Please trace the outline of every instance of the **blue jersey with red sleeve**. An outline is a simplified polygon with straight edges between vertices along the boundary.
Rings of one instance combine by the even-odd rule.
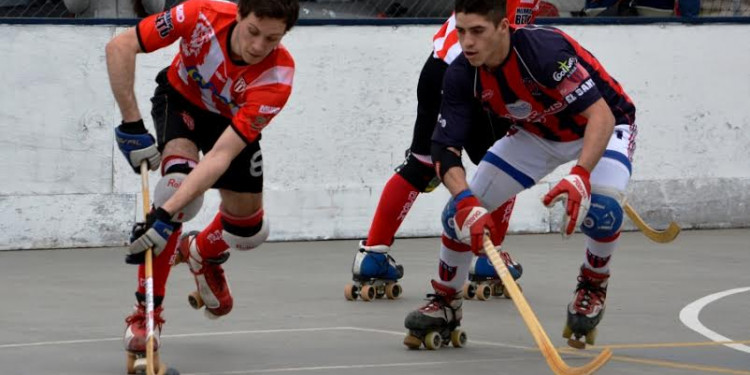
[[[635,106],[617,81],[609,75],[594,56],[571,37],[556,28],[529,25],[522,27],[511,27],[510,52],[500,66],[492,70],[472,67],[463,55],[458,58],[449,66],[444,78],[443,99],[439,123],[433,136],[433,141],[450,146],[460,146],[465,143],[471,117],[469,112],[472,101],[480,100],[484,106],[500,116],[509,119],[516,126],[552,141],[573,141],[583,137],[587,120],[581,113],[602,97],[613,112],[616,124],[635,124]]]

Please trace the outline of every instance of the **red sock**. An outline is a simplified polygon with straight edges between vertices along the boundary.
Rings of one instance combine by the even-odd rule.
[[[165,296],[166,283],[173,263],[176,250],[176,245],[182,231],[178,229],[174,231],[168,240],[165,249],[154,259],[152,264],[153,282],[153,288],[154,296]],[[138,292],[145,295],[145,264],[140,264],[138,271]]]
[[[222,238],[223,226],[221,222],[222,212],[218,212],[210,224],[199,233],[196,238],[196,242],[199,252],[204,259],[215,258],[228,249],[230,248]]]
[[[507,233],[511,216],[513,210],[516,197],[514,196],[504,203],[490,214],[495,225],[495,231],[492,236],[492,242],[497,246],[501,246]]]
[[[389,180],[385,186],[380,198],[371,226],[366,242],[368,246],[383,245],[390,246],[393,242],[395,234],[401,224],[418,196],[419,192],[400,175],[396,173]]]

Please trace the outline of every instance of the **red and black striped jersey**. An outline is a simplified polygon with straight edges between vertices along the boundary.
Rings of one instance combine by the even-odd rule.
[[[583,138],[588,119],[580,114],[602,97],[614,114],[616,124],[635,124],[635,106],[621,86],[604,68],[594,56],[571,37],[556,28],[529,25],[521,27],[511,27],[510,46],[509,54],[500,66],[491,71],[484,67],[477,68],[470,65],[467,59],[462,55],[448,68],[444,79],[443,98],[439,123],[433,136],[434,141],[452,146],[461,145],[466,141],[466,131],[469,127],[471,103],[480,100],[485,107],[501,117],[509,119],[515,125],[548,140],[565,142]]]

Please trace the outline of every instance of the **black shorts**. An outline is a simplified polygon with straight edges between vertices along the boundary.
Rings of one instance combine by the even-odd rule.
[[[230,126],[231,120],[218,114],[203,109],[191,103],[175,90],[168,82],[166,73],[168,69],[164,69],[156,76],[157,87],[151,100],[152,104],[152,109],[151,113],[156,131],[158,147],[161,153],[168,141],[179,138],[185,138],[197,145],[204,155],[209,152],[222,133]],[[259,142],[260,136],[253,142],[248,144],[231,163],[227,170],[212,187],[238,192],[261,193],[263,184],[262,155]]]
[[[421,71],[417,89],[418,107],[412,142],[410,149],[413,154],[430,155],[431,151],[432,137],[439,113],[442,100],[442,88],[443,78],[448,66],[444,61],[430,54]],[[507,132],[511,122],[500,118],[482,106],[478,99],[472,113],[471,128],[464,148],[473,163],[478,164],[495,141],[503,137]]]

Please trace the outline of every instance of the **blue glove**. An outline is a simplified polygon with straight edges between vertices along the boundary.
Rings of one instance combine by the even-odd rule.
[[[142,264],[145,260],[145,251],[151,247],[155,257],[159,255],[166,246],[169,238],[173,232],[180,224],[171,221],[172,215],[162,208],[158,208],[149,213],[146,218],[146,222],[140,222],[135,224],[131,232],[131,243],[128,249],[129,253],[126,256],[126,263],[131,264]]]
[[[128,123],[124,122],[115,129],[116,141],[120,150],[128,161],[135,172],[140,175],[140,166],[142,161],[147,160],[150,170],[157,170],[161,160],[160,154],[156,146],[154,137],[148,133],[142,120]]]

